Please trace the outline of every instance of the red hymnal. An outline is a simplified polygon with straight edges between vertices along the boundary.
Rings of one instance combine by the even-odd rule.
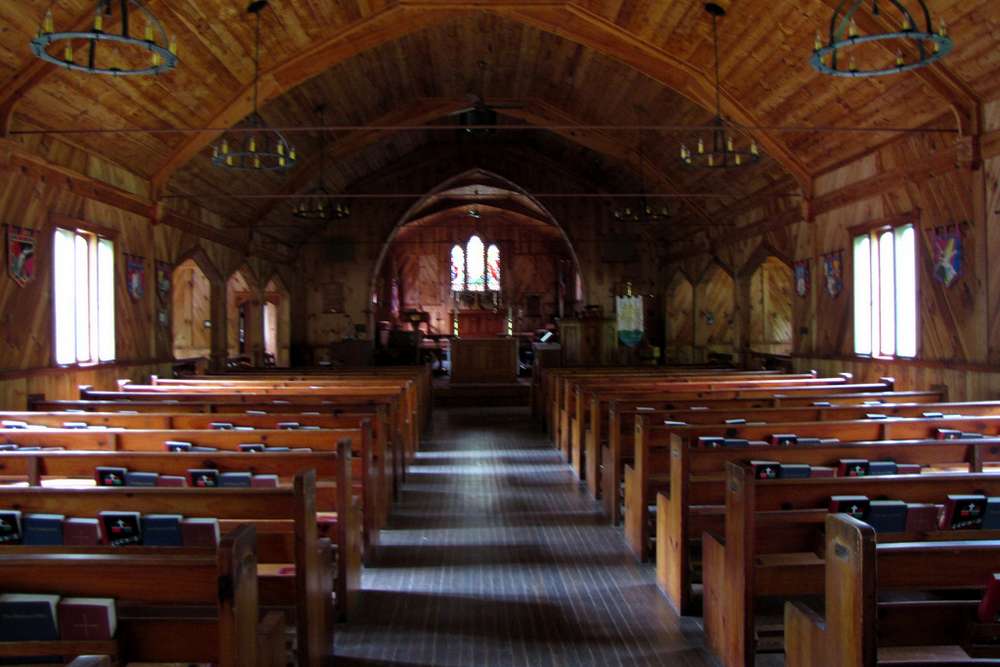
[[[997,621],[1000,616],[1000,573],[994,573],[988,584],[983,598],[978,608],[977,614],[980,622],[985,623],[992,623]]]
[[[934,531],[939,528],[939,518],[943,509],[941,505],[924,503],[908,503],[907,508],[906,532],[918,533],[923,532]]]
[[[102,543],[102,535],[100,521],[95,518],[82,518],[70,517],[65,520],[63,526],[63,544],[75,546],[94,546]]]
[[[107,598],[79,598],[65,597],[58,603],[58,614],[60,637],[64,640],[109,640],[113,638],[116,630],[115,600]]]
[[[182,520],[180,525],[183,547],[217,547],[220,537],[220,532],[218,520],[214,518],[187,518]]]

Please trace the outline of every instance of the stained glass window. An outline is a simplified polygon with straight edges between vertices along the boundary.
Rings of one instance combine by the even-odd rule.
[[[489,291],[500,291],[500,252],[498,247],[494,243],[488,248],[486,261],[487,265],[486,286]]]
[[[473,235],[469,241],[466,248],[467,262],[467,290],[479,292],[484,291],[486,286],[485,269],[485,251],[483,242],[477,235]]]
[[[463,249],[457,244],[451,249],[451,287],[452,291],[463,291],[465,288],[465,255]]]

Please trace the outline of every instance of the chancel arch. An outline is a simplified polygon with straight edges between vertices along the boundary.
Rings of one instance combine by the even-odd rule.
[[[290,364],[291,308],[290,294],[284,282],[279,275],[275,275],[267,283],[264,288],[261,315],[264,361],[265,365],[271,365],[286,367]]]
[[[669,362],[682,363],[692,363],[694,352],[694,326],[695,322],[694,303],[694,288],[691,282],[683,272],[677,271],[668,284],[665,299],[666,357]]]
[[[260,301],[256,286],[256,280],[252,271],[248,266],[243,266],[232,273],[226,283],[226,329],[227,357],[232,362],[252,362],[263,354],[261,328],[258,324],[261,318],[258,309]]]

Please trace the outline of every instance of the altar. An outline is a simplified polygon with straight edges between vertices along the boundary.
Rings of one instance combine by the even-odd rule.
[[[517,381],[518,361],[518,338],[506,337],[478,338],[461,337],[451,340],[451,383],[513,383]]]
[[[488,310],[466,310],[457,312],[458,324],[458,335],[472,337],[490,337],[505,333],[506,323],[506,317],[505,313]]]

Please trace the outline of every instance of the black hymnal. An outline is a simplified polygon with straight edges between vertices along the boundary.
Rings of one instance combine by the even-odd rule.
[[[942,529],[978,529],[982,526],[987,503],[987,497],[980,495],[949,494],[947,499],[941,525]]]
[[[95,480],[98,486],[113,486],[111,487],[125,486],[125,482],[128,470],[122,467],[116,467],[98,466],[95,471]]]
[[[104,511],[99,513],[103,526],[103,535],[108,544],[114,546],[122,546],[142,543],[141,523],[140,512],[112,511]]]
[[[724,438],[715,436],[700,436],[698,439],[698,445],[701,447],[712,448],[721,447],[724,442]]]
[[[192,444],[188,442],[176,441],[171,441],[167,440],[164,444],[167,451],[172,452],[187,452],[192,450]]]
[[[247,488],[251,487],[252,475],[250,472],[223,472],[219,477],[219,486],[230,488]]]
[[[17,641],[51,641],[59,639],[56,617],[56,610],[60,595],[15,594],[0,594],[0,641],[10,642]]]
[[[755,479],[775,479],[779,476],[781,466],[778,462],[772,461],[751,460],[750,464],[752,468]]]
[[[907,524],[907,504],[901,500],[871,500],[868,510],[864,520],[878,532],[896,533],[905,531]]]
[[[795,434],[789,434],[786,433],[782,434],[772,434],[770,437],[771,444],[777,446],[790,446],[798,443],[798,436]]]
[[[867,473],[870,476],[876,476],[893,475],[897,474],[897,466],[895,462],[891,461],[869,461]]]
[[[723,441],[723,445],[726,447],[749,447],[749,441],[745,439],[733,438],[725,438]]]
[[[217,470],[211,469],[189,469],[188,472],[190,486],[195,487],[203,488],[216,487],[219,485],[219,474]]]
[[[245,444],[239,444],[239,450],[243,452],[264,452],[265,448],[265,445],[258,443],[249,443]]]
[[[829,508],[830,512],[841,513],[846,513],[857,519],[863,519],[868,510],[870,501],[867,496],[853,495],[836,495],[831,497]]]
[[[15,544],[21,542],[21,522],[22,512],[15,510],[0,510],[0,544]]]
[[[25,514],[22,521],[22,543],[26,545],[46,546],[63,545],[63,529],[65,516],[58,514],[42,514]]]
[[[216,430],[233,430],[234,426],[232,423],[226,422],[210,422],[210,428]]]
[[[807,464],[790,463],[788,464],[781,464],[780,469],[780,478],[807,478],[811,476],[811,467]]]
[[[938,439],[958,439],[962,436],[962,432],[956,429],[939,428],[937,431],[937,435]]]
[[[839,461],[838,476],[845,477],[860,477],[868,475],[869,461],[862,459],[842,459]]]

